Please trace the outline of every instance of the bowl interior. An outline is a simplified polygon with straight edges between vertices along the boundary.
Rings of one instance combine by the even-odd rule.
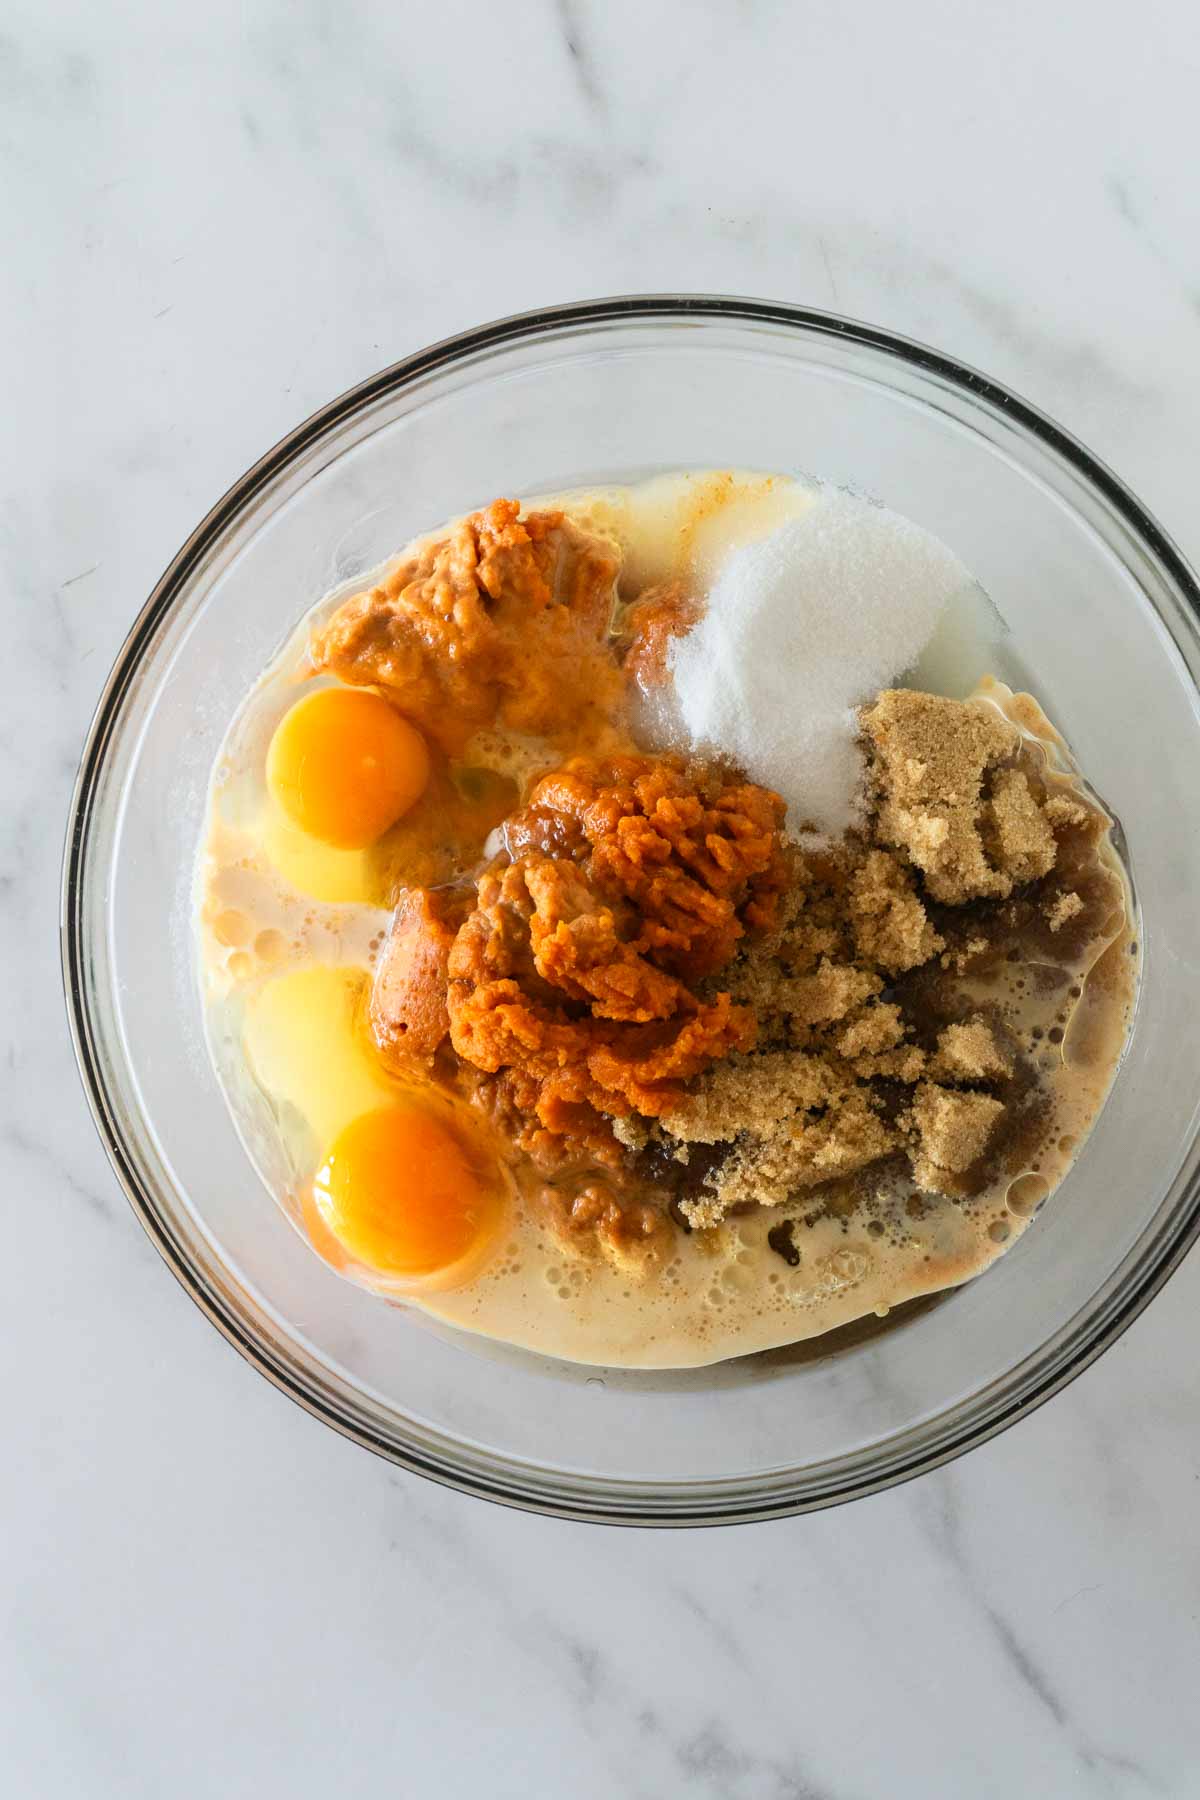
[[[213,1316],[272,1376],[334,1423],[415,1467],[525,1505],[644,1521],[749,1516],[842,1498],[916,1469],[996,1427],[1081,1364],[1150,1292],[1194,1228],[1198,975],[1191,896],[1200,890],[1200,835],[1193,828],[1199,749],[1196,618],[1187,573],[1134,503],[1070,445],[1001,395],[929,355],[819,317],[723,303],[704,313],[647,301],[640,312],[585,307],[470,338],[382,377],[303,428],[223,502],[164,580],[119,664],[85,761],[67,887],[67,949],[81,1059],[112,1154],[159,1244]],[[1125,830],[1145,928],[1137,1028],[1110,1101],[1070,1175],[1033,1227],[981,1281],[816,1352],[780,1353],[681,1374],[618,1373],[558,1364],[451,1334],[342,1282],[301,1244],[249,1166],[205,1051],[191,941],[191,882],[209,772],[234,708],[298,617],[328,588],[372,566],[415,532],[493,497],[712,464],[817,474],[873,494],[940,535],[978,576],[1010,626],[1014,656]]]

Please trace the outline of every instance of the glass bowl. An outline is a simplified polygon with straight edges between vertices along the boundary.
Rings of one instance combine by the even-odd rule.
[[[1065,433],[1006,390],[933,350],[824,313],[729,297],[652,296],[579,303],[493,323],[413,355],[325,407],[252,467],[198,527],[145,604],[100,699],[74,797],[64,877],[63,965],[78,1062],[105,1147],[139,1217],[178,1278],[229,1340],[281,1389],[340,1431],[411,1470],[490,1499],[576,1518],[644,1525],[753,1520],[846,1501],[929,1469],[1011,1424],[1080,1371],[1131,1322],[1198,1233],[1196,1022],[1200,1007],[1195,898],[1200,889],[1197,581],[1136,498]],[[1141,994],[1133,1038],[1109,1102],[1075,1166],[1034,1226],[985,1276],[941,1299],[818,1343],[684,1373],[619,1372],[562,1364],[459,1337],[338,1279],[299,1239],[249,1165],[206,1054],[191,947],[191,881],[209,771],[234,708],[300,615],[327,589],[380,561],[414,533],[501,493],[530,493],[712,464],[815,473],[876,495],[944,538],[979,577],[1008,621],[1037,693],[1124,825],[1145,927]]]

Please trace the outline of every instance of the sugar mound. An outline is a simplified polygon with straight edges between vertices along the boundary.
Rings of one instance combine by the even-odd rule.
[[[855,708],[912,667],[931,638],[952,596],[973,586],[966,567],[941,541],[899,514],[843,491],[821,485],[808,512],[728,556],[708,597],[706,612],[691,632],[673,643],[670,665],[682,724],[694,747],[726,754],[786,799],[791,827],[840,836],[860,816],[863,761],[858,747]]]

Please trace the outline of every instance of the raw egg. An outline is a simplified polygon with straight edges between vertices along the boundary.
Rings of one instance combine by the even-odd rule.
[[[435,1275],[473,1258],[493,1234],[502,1215],[498,1184],[488,1181],[463,1142],[439,1117],[417,1104],[400,1103],[375,1109],[354,1119],[336,1137],[314,1181],[313,1196],[320,1221],[352,1260],[386,1276],[414,1278]]]
[[[267,783],[288,818],[307,835],[344,850],[362,849],[376,842],[422,795],[430,775],[429,752],[419,731],[378,694],[364,689],[327,686],[296,701],[276,727],[266,758]]]

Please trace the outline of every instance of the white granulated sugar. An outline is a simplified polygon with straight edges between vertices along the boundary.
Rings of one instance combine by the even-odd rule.
[[[863,768],[854,709],[915,665],[952,596],[970,587],[972,578],[957,557],[933,535],[887,509],[834,488],[819,488],[811,509],[758,542],[730,553],[721,569],[700,622],[673,646],[671,665],[683,724],[694,746],[724,753],[786,799],[791,827],[839,836],[859,815]]]

